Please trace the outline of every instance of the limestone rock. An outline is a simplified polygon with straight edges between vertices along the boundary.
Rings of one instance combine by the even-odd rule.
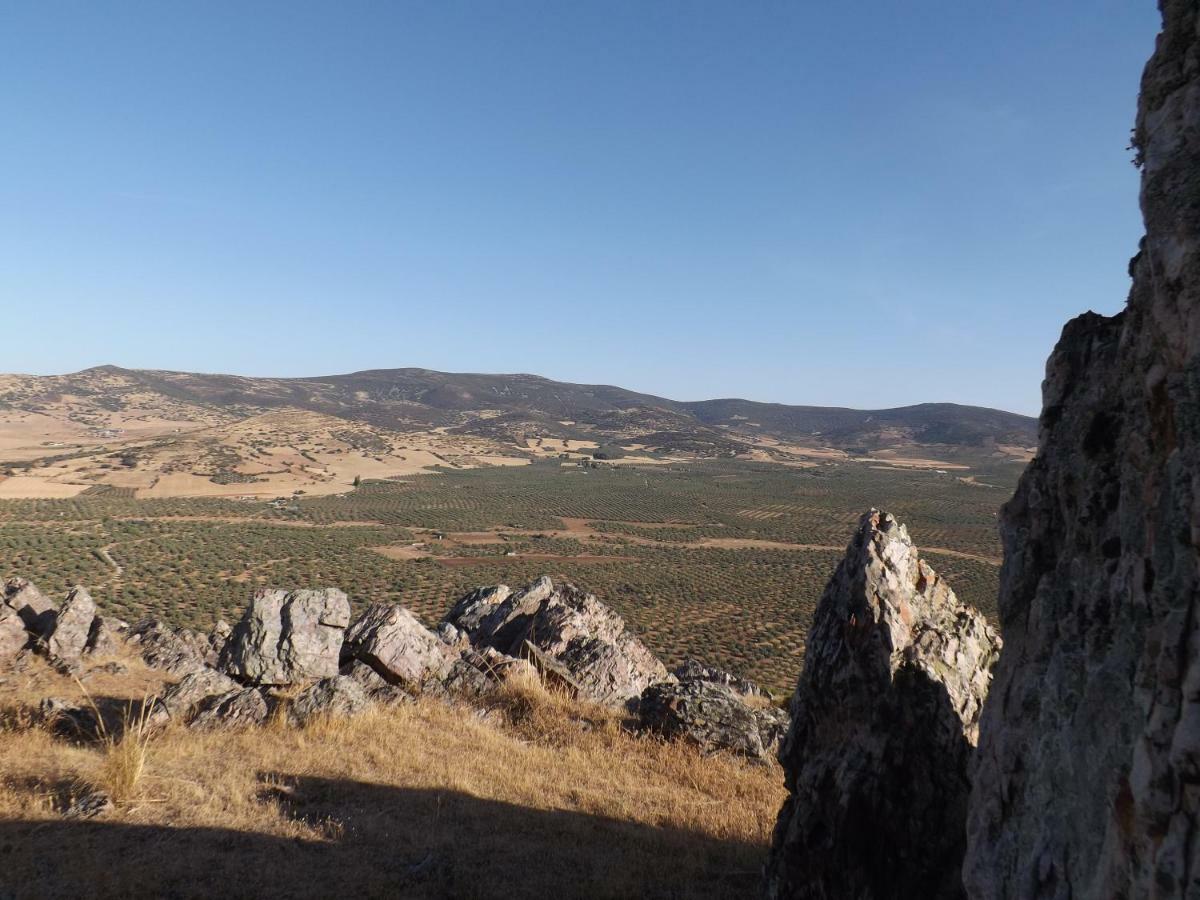
[[[792,722],[780,753],[789,795],[779,815],[766,872],[766,897],[857,898],[960,898],[970,755],[999,640],[980,614],[958,602],[947,584],[920,558],[903,525],[889,515],[874,510],[864,516],[843,558],[821,597],[808,640],[804,667],[792,703]]]
[[[182,675],[209,666],[211,647],[203,634],[190,629],[173,627],[155,619],[146,619],[132,625],[124,634],[126,642],[137,649],[147,665],[175,675]]]
[[[200,667],[184,676],[181,680],[164,691],[151,712],[150,719],[153,724],[162,725],[171,720],[188,721],[197,708],[209,698],[237,692],[241,686],[230,678],[212,667]]]
[[[729,750],[760,761],[774,757],[790,719],[784,711],[768,707],[756,708],[749,706],[741,695],[723,683],[702,679],[692,679],[687,681],[658,683],[650,686],[640,695],[639,720],[641,727],[655,731],[669,738],[683,738],[691,741],[707,751]]]
[[[5,583],[3,598],[4,603],[18,614],[24,623],[27,630],[36,637],[41,637],[52,627],[57,606],[30,582],[21,578],[12,578]]]
[[[556,585],[545,575],[515,594],[500,585],[490,596],[478,591],[457,603],[447,620],[464,630],[475,647],[491,647],[510,656],[539,656],[542,670],[553,671],[547,658],[563,668],[579,693],[592,701],[612,706],[633,704],[648,685],[672,679],[663,665],[643,643],[626,628],[623,618],[594,597],[568,584]]]
[[[87,590],[77,585],[70,593],[54,617],[54,622],[46,637],[46,646],[49,657],[56,662],[70,666],[78,664],[86,646],[93,621],[96,617],[96,605]]]
[[[128,623],[116,618],[97,615],[91,622],[85,646],[85,653],[95,656],[101,656],[111,654],[119,648],[121,638],[129,629]]]
[[[220,667],[233,677],[245,683],[264,685],[282,685],[307,682],[336,675],[344,632],[350,617],[349,601],[342,591],[331,589],[286,591],[265,589],[255,593],[243,617],[233,631],[220,656]]]
[[[189,723],[190,727],[202,730],[215,730],[261,724],[267,720],[270,712],[270,707],[264,694],[260,689],[252,687],[234,689],[229,692],[208,697],[200,703],[197,711]]]
[[[0,604],[0,665],[8,665],[15,661],[19,654],[24,650],[28,643],[30,635],[17,611],[6,605]]]
[[[1147,234],[1130,267],[1133,282],[1126,309],[1110,318],[1087,313],[1067,325],[1046,366],[1038,452],[1001,517],[1005,556],[998,607],[1006,642],[983,717],[970,808],[965,883],[973,898],[1192,897],[1200,887],[1200,535],[1200,8],[1194,0],[1161,0],[1164,27],[1143,76],[1133,144],[1142,165],[1141,204]]]
[[[714,667],[692,658],[687,658],[683,664],[672,670],[672,675],[681,682],[702,681],[714,683],[727,687],[735,693],[743,697],[758,697],[767,695],[755,682]]]
[[[354,715],[369,708],[371,700],[359,681],[349,676],[338,675],[318,681],[300,693],[292,703],[289,713],[291,720],[297,724],[303,725],[321,716],[333,716],[338,717]]]
[[[371,605],[346,633],[344,655],[362,661],[390,683],[419,688],[429,677],[444,674],[456,655],[410,612],[397,604],[378,603]]]

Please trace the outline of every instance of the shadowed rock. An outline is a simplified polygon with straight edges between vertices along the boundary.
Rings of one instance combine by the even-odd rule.
[[[146,619],[132,625],[124,634],[126,642],[137,649],[145,663],[150,667],[164,670],[175,675],[184,675],[190,672],[206,668],[216,660],[212,658],[211,647],[205,635],[191,629],[173,627],[155,619]]]
[[[191,719],[189,726],[201,730],[214,730],[260,724],[266,721],[270,712],[270,707],[263,692],[259,688],[248,687],[236,689],[227,693],[208,697],[201,702],[195,714]]]
[[[822,595],[808,639],[804,667],[792,704],[792,723],[780,753],[789,795],[778,818],[766,875],[767,898],[959,898],[962,894],[960,871],[964,847],[969,762],[979,716],[999,642],[980,614],[958,602],[950,588],[919,556],[904,527],[888,514],[872,511],[863,517],[844,557]]]
[[[43,637],[53,625],[56,605],[28,580],[20,578],[12,578],[6,582],[4,590],[4,603],[18,614],[24,623],[27,630],[36,637]]]
[[[70,593],[54,617],[54,622],[47,635],[46,647],[49,657],[57,663],[69,666],[77,666],[85,649],[93,621],[96,617],[96,605],[85,588],[77,585]]]
[[[969,849],[963,875],[973,898],[1193,897],[1200,889],[1200,510],[1200,6],[1193,0],[1163,0],[1163,31],[1143,76],[1133,142],[1142,166],[1141,203],[1147,233],[1130,267],[1133,283],[1125,311],[1108,318],[1088,313],[1068,323],[1046,367],[1038,453],[1001,517],[1005,557],[998,605],[1006,642],[983,718],[969,818]]]
[[[655,731],[669,738],[684,738],[707,750],[730,750],[753,759],[764,760],[775,755],[790,720],[784,711],[768,707],[756,708],[747,705],[744,698],[727,685],[706,679],[690,679],[685,681],[661,683],[649,686],[641,696],[638,713],[641,727]]]
[[[199,706],[212,697],[230,694],[240,690],[240,685],[232,679],[211,667],[200,667],[184,676],[179,682],[166,689],[150,713],[151,724],[162,725],[171,720],[188,721]]]
[[[344,632],[349,621],[350,609],[346,595],[339,589],[287,591],[264,589],[256,592],[242,618],[231,634],[220,655],[220,668],[243,683],[263,685],[283,685],[308,682],[337,674]]]
[[[17,611],[6,605],[0,603],[0,666],[12,663],[28,644],[30,635]]]
[[[307,688],[294,699],[288,714],[293,722],[302,725],[322,716],[342,717],[356,714],[370,707],[371,701],[363,687],[355,678],[340,675],[324,679]]]

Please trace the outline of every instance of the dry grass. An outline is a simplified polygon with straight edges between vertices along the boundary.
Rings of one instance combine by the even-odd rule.
[[[631,735],[613,714],[573,702],[520,678],[509,684],[483,710],[426,699],[410,706],[379,708],[353,719],[321,721],[300,729],[280,725],[223,733],[195,733],[174,725],[141,745],[141,774],[123,803],[102,819],[64,822],[60,814],[76,784],[112,784],[137,766],[114,762],[116,747],[70,743],[21,722],[19,710],[41,695],[79,696],[67,680],[41,669],[0,683],[0,723],[0,847],[5,848],[5,876],[17,896],[233,896],[628,897],[721,897],[754,895],[771,826],[783,796],[779,772],[722,756],[705,758],[691,747]],[[147,674],[131,671],[127,687],[110,681],[97,707],[145,694]]]

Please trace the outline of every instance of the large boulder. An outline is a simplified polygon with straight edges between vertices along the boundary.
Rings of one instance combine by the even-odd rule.
[[[744,696],[718,681],[698,678],[675,682],[663,682],[649,686],[641,695],[638,711],[640,726],[674,739],[682,738],[693,742],[706,751],[729,750],[755,760],[767,760],[775,755],[789,722],[787,712],[770,707],[754,707],[746,703]]]
[[[919,556],[904,527],[890,515],[873,510],[865,515],[819,602],[807,643],[805,662],[792,703],[792,722],[780,753],[788,795],[778,819],[766,872],[766,897],[857,898],[959,898],[962,894],[960,871],[964,847],[969,765],[980,711],[989,686],[991,666],[999,650],[999,640],[980,614],[959,602],[947,584]]]
[[[444,674],[458,655],[427,628],[408,610],[398,604],[378,603],[370,606],[348,630],[345,637],[344,656],[355,659],[367,665],[390,684],[398,684],[419,689],[428,679]]]
[[[57,606],[28,580],[20,578],[11,578],[5,584],[3,592],[3,602],[20,616],[28,631],[36,637],[42,637],[52,627]]]
[[[287,591],[266,589],[256,592],[242,618],[223,647],[220,656],[220,667],[228,674],[246,684],[279,685],[310,682],[337,674],[344,633],[350,617],[350,606],[346,595],[339,589]]]
[[[46,648],[48,656],[57,663],[72,666],[78,665],[87,644],[93,621],[96,617],[96,605],[85,587],[75,586],[55,615],[53,624],[46,635]]]
[[[979,898],[1192,898],[1200,889],[1200,151],[1200,6],[1193,0],[1162,0],[1163,31],[1143,75],[1133,144],[1142,170],[1141,201],[1147,235],[1130,267],[1133,283],[1125,310],[1110,318],[1088,313],[1067,324],[1046,368],[1038,452],[1001,517],[1005,556],[998,607],[1005,643],[982,722],[969,818],[969,850],[963,873],[970,895]]]
[[[531,658],[539,668],[552,668],[550,661],[561,666],[581,694],[592,701],[617,707],[635,704],[642,691],[653,683],[672,680],[665,667],[643,643],[627,629],[622,617],[594,597],[569,584],[556,585],[545,575],[514,594],[501,585],[490,594],[479,592],[462,599],[446,619],[464,632],[475,647],[491,647],[509,656]]]
[[[0,604],[0,665],[12,663],[27,646],[30,635],[17,611],[4,604]]]

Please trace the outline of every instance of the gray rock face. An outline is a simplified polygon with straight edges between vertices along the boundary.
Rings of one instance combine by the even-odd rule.
[[[90,655],[99,656],[110,654],[117,651],[120,645],[122,636],[127,632],[129,627],[127,623],[117,618],[97,615],[93,620],[90,626],[85,647],[85,652]]]
[[[25,624],[16,611],[6,605],[0,604],[0,665],[7,665],[14,661],[27,645],[29,640],[29,633],[26,629]]]
[[[723,685],[742,697],[757,697],[765,695],[764,691],[754,682],[709,665],[695,659],[687,658],[684,663],[672,670],[672,675],[680,681],[703,681]]]
[[[979,898],[1192,897],[1200,888],[1200,483],[1200,7],[1192,0],[1162,0],[1164,28],[1143,76],[1134,140],[1142,165],[1141,201],[1147,234],[1131,266],[1133,283],[1126,310],[1110,319],[1089,313],[1068,324],[1046,367],[1038,453],[1001,518],[1005,557],[998,605],[1006,642],[984,713],[969,813],[969,848],[963,874],[971,896]]]
[[[999,641],[980,614],[958,602],[948,585],[920,558],[905,529],[891,516],[874,510],[863,517],[845,555],[821,597],[809,636],[804,667],[792,703],[792,722],[780,753],[789,795],[779,815],[766,872],[766,897],[845,898],[956,898],[962,895],[960,872],[964,847],[969,761]]]
[[[485,618],[513,593],[508,586],[502,584],[493,586],[477,588],[461,598],[444,618],[444,623],[450,624],[460,631],[468,633],[474,632]]]
[[[206,668],[213,662],[210,644],[204,635],[191,629],[175,628],[155,619],[146,619],[134,624],[123,634],[126,642],[137,649],[147,665],[177,675],[184,675],[195,670]]]
[[[157,725],[163,725],[172,720],[187,722],[202,703],[215,696],[228,695],[238,692],[241,686],[226,675],[210,667],[199,667],[185,676],[178,682],[167,689],[158,700],[150,714],[150,721]]]
[[[36,637],[41,637],[52,627],[57,606],[30,582],[21,578],[12,578],[5,583],[3,598],[4,603],[19,615],[28,631]]]
[[[351,616],[347,596],[338,589],[287,591],[263,589],[257,592],[220,653],[220,667],[231,676],[245,683],[264,685],[282,685],[307,682],[336,675],[344,632]]]
[[[596,702],[619,707],[635,702],[648,685],[672,679],[663,665],[637,637],[628,631],[622,618],[596,598],[568,584],[556,585],[544,576],[515,594],[500,585],[492,595],[469,596],[454,607],[448,620],[464,631],[475,647],[491,647],[509,656],[530,656],[525,644],[564,667],[581,694]]]
[[[261,724],[267,720],[270,710],[267,699],[260,689],[252,687],[234,689],[228,693],[211,696],[202,701],[189,723],[189,727],[204,730],[216,730]]]
[[[400,605],[380,603],[371,605],[346,633],[345,654],[368,665],[390,684],[401,684],[417,689],[431,677],[437,677],[446,671],[457,656],[410,612]]]
[[[76,586],[70,593],[55,616],[53,625],[49,630],[46,640],[47,652],[51,659],[67,665],[77,665],[87,644],[93,621],[96,617],[96,605],[88,592],[82,586]]]
[[[781,740],[788,727],[789,717],[784,711],[768,707],[756,708],[747,705],[743,697],[726,685],[706,679],[694,679],[680,682],[665,682],[649,686],[641,696],[638,713],[641,727],[655,731],[669,738],[690,740],[707,751],[728,750],[759,760],[770,759],[777,751]]]
[[[359,681],[349,676],[340,675],[324,679],[307,688],[296,697],[289,711],[290,719],[297,724],[304,725],[322,716],[341,717],[354,715],[370,708],[371,700]]]

